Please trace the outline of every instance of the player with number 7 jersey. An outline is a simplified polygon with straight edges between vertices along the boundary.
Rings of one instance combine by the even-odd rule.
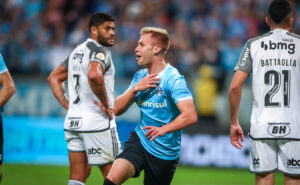
[[[92,15],[89,22],[89,38],[85,41],[77,46],[55,70],[51,72],[48,79],[54,95],[61,104],[67,111],[67,113],[64,124],[65,136],[68,146],[69,153],[70,173],[68,185],[84,185],[85,182],[91,169],[91,165],[98,166],[102,173],[103,177],[106,177],[112,165],[113,160],[118,154],[120,150],[120,143],[116,129],[116,125],[112,110],[114,103],[114,77],[115,71],[109,47],[113,46],[115,42],[114,36],[115,34],[115,19],[109,14],[99,12]],[[68,89],[69,99],[65,94],[64,81],[68,81]]]
[[[104,75],[104,80],[109,107],[113,107],[114,103],[114,75],[115,71],[110,51],[105,47],[102,46],[92,39],[88,38],[87,40],[75,48],[71,54],[63,61],[62,65],[68,68],[68,77],[69,81],[68,85],[69,99],[70,97],[69,109],[65,120],[64,129],[72,131],[99,131],[107,129],[111,127],[115,127],[115,123],[112,119],[110,122],[107,116],[94,102],[99,100],[92,90],[89,84],[87,75],[89,67],[89,63],[93,61],[99,62],[102,67]]]
[[[300,131],[300,119],[299,115],[300,105],[300,90],[299,86],[300,82],[300,53],[296,51],[300,44],[300,37],[297,35],[282,29],[275,29],[263,35],[253,39],[248,40],[244,47],[234,71],[242,70],[248,74],[252,73],[252,79],[253,105],[252,110],[250,136],[256,139],[273,138],[300,139],[300,134],[296,131]]]

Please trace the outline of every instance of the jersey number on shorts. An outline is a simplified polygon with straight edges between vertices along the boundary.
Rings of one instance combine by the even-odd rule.
[[[289,107],[290,103],[290,70],[282,70],[282,75],[279,71],[271,70],[269,71],[267,71],[264,76],[264,83],[268,85],[273,85],[273,87],[269,90],[265,96],[265,107],[281,107],[280,102],[272,102],[272,97],[279,91],[281,84],[281,79],[283,74],[283,103],[285,107]]]
[[[75,89],[77,96],[75,100],[73,102],[74,104],[78,104],[80,101],[80,89],[81,91],[80,86],[80,74],[73,74],[73,78],[75,81]]]

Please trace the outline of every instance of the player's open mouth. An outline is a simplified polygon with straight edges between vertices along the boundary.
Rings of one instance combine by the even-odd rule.
[[[136,59],[138,62],[141,57],[140,55],[139,55],[138,54]]]

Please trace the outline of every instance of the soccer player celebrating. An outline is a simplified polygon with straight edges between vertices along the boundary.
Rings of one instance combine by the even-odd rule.
[[[72,52],[50,75],[48,79],[53,92],[56,98],[67,111],[64,127],[65,131],[65,138],[68,144],[69,154],[70,170],[69,185],[84,185],[91,168],[89,165],[98,165],[105,179],[110,169],[115,156],[119,153],[120,144],[116,130],[116,124],[112,112],[112,108],[114,104],[114,77],[115,71],[110,52],[108,48],[114,45],[115,25],[115,21],[113,17],[105,13],[96,13],[90,17],[89,30],[90,34],[87,40],[75,48]],[[65,90],[63,85],[65,80],[68,80],[69,101],[65,94]],[[94,103],[101,101],[101,109]]]
[[[197,114],[194,105],[191,92],[188,89],[184,78],[177,70],[177,69],[166,63],[164,57],[170,45],[169,36],[166,30],[160,28],[144,27],[140,32],[141,37],[135,50],[137,57],[137,62],[139,66],[146,67],[134,75],[132,82],[127,91],[116,99],[114,110],[114,115],[119,115],[125,112],[134,100],[141,110],[141,119],[135,130],[131,134],[128,140],[124,145],[124,149],[122,153],[117,156],[109,173],[103,185],[119,185],[131,177],[138,177],[141,171],[144,170],[144,184],[149,185],[167,185],[171,183],[176,167],[180,153],[180,146],[182,129],[197,122]]]
[[[231,124],[230,139],[232,144],[239,149],[243,147],[242,142],[244,136],[238,120],[238,113],[241,96],[242,86],[251,72],[253,73],[252,85],[253,99],[250,134],[250,171],[256,174],[256,185],[274,185],[274,171],[277,169],[284,173],[284,177],[285,185],[300,185],[300,119],[299,115],[300,105],[300,64],[300,53],[298,52],[300,45],[300,36],[289,32],[292,26],[293,20],[292,10],[288,1],[284,0],[273,0],[269,6],[266,21],[269,26],[271,31],[263,35],[247,41],[235,68],[235,74],[232,81],[229,92],[230,112],[230,120]]]
[[[8,100],[10,99],[15,92],[15,88],[14,83],[7,68],[3,59],[2,55],[0,53],[0,88],[1,86],[0,95],[0,112],[1,114],[3,111],[3,107]],[[3,153],[3,128],[2,117],[0,113],[0,182],[1,182],[2,178],[2,171]]]

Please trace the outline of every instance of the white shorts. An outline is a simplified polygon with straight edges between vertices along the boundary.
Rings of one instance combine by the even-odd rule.
[[[88,165],[94,165],[103,166],[107,164],[112,163],[115,157],[119,154],[120,150],[120,143],[117,132],[115,127],[114,127],[107,130],[99,132],[83,132],[69,131],[65,131],[65,139],[67,142],[69,151],[76,152],[86,152],[88,160]]]
[[[251,149],[250,156],[249,167],[251,172],[256,173],[268,173],[273,171],[277,169],[282,172],[289,175],[293,175],[297,176],[300,175],[300,141],[287,140],[283,139],[277,140],[256,140],[250,139],[250,151]]]

